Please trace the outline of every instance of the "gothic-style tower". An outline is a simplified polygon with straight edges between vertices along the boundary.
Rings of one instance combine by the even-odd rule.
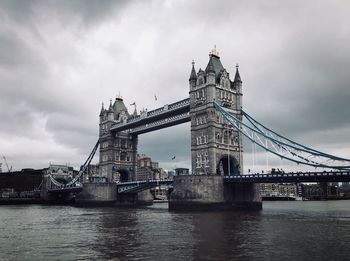
[[[259,185],[252,183],[224,183],[224,176],[242,174],[243,169],[242,142],[239,132],[232,128],[214,107],[213,101],[217,102],[232,114],[241,119],[242,93],[242,84],[237,65],[234,81],[230,81],[230,75],[222,65],[218,51],[214,49],[209,55],[209,61],[205,71],[199,69],[197,74],[193,64],[189,80],[190,92],[191,143],[192,173],[198,175],[174,176],[173,191],[169,198],[169,210],[206,210],[210,209],[217,210],[223,209],[227,210],[240,209],[260,210],[262,206],[259,191]]]
[[[116,181],[130,181],[136,179],[137,153],[137,144],[138,140],[137,136],[130,135],[127,131],[118,132],[116,133],[110,130],[112,125],[116,123],[126,121],[130,116],[126,107],[121,97],[117,97],[114,102],[114,105],[110,100],[110,105],[108,110],[105,109],[103,105],[100,114],[100,128],[99,132],[100,144],[100,175],[107,177],[109,182]]]
[[[243,172],[242,142],[241,137],[237,131],[229,127],[226,121],[220,113],[216,111],[212,104],[214,100],[218,102],[237,117],[241,118],[242,94],[242,84],[237,65],[234,81],[230,81],[230,75],[223,66],[220,60],[219,52],[215,48],[209,55],[209,61],[205,71],[200,69],[196,74],[193,61],[192,69],[189,81],[190,89],[191,140],[192,173],[197,174],[236,175]]]

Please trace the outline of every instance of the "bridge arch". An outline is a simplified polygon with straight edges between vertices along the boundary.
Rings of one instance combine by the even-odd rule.
[[[132,180],[130,171],[124,168],[121,168],[117,170],[117,175],[119,175],[119,181],[122,182],[127,182]]]
[[[232,156],[226,154],[221,156],[217,164],[216,173],[218,175],[227,176],[231,176],[240,175],[239,165],[237,159]]]

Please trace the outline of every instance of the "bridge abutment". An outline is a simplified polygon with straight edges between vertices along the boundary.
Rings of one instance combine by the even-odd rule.
[[[150,192],[150,190],[147,190],[136,193],[122,194],[117,194],[117,188],[115,183],[85,183],[82,192],[77,195],[75,201],[76,205],[81,205],[79,206],[88,205],[96,205],[101,206],[105,205],[112,206],[123,206],[146,205],[153,205],[153,196]]]
[[[242,209],[247,210],[262,210],[262,203],[257,185],[248,183],[249,184],[225,184],[223,181],[223,177],[218,175],[190,175],[186,176],[175,176],[173,185],[174,189],[170,196],[169,205],[169,210],[181,211],[186,210],[238,210]]]
[[[116,200],[117,200],[116,195],[117,195],[116,191],[116,187],[114,183],[85,183],[84,185],[83,183],[83,188],[82,192],[77,195],[75,201],[76,205],[110,205],[115,204]]]

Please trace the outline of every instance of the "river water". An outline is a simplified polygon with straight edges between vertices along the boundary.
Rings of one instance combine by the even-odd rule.
[[[236,212],[206,212],[178,213],[168,212],[166,203],[159,203],[149,207],[135,208],[80,208],[68,206],[54,206],[34,205],[0,206],[0,260],[329,260],[350,260],[350,201],[310,201],[308,202],[263,202],[263,211],[258,213]]]

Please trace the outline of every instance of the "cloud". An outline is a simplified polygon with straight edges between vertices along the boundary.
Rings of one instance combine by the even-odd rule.
[[[234,76],[235,64],[240,63],[240,71],[243,82],[243,108],[263,123],[284,135],[328,152],[340,153],[344,156],[350,157],[345,148],[348,144],[350,127],[347,118],[350,112],[348,101],[350,97],[349,81],[350,53],[348,45],[350,34],[348,14],[350,7],[347,1],[323,1],[303,3],[295,1],[254,1],[249,3],[238,1],[224,1],[219,4],[211,1],[84,1],[0,1],[0,153],[12,158],[17,168],[43,165],[50,160],[58,162],[65,161],[69,155],[69,162],[75,166],[80,166],[83,156],[88,155],[98,137],[98,116],[102,100],[106,104],[120,92],[126,105],[136,102],[138,110],[145,108],[152,109],[188,97],[188,81],[192,58],[196,63],[196,69],[204,69],[208,61],[208,53],[215,43],[219,49],[224,67]],[[185,124],[180,126],[140,136],[140,153],[145,152],[169,169],[173,164],[168,155],[176,154],[179,165],[189,166],[189,127]],[[32,147],[30,155],[19,155],[18,150],[21,144]],[[51,156],[42,156],[47,142]],[[153,101],[156,93],[158,101]]]

